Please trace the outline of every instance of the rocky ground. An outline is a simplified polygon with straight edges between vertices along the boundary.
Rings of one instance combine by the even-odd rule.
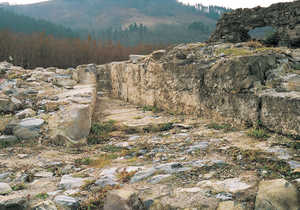
[[[240,130],[228,124],[220,124],[189,116],[175,116],[165,112],[161,112],[153,107],[138,107],[113,99],[99,95],[91,133],[88,140],[91,145],[84,145],[67,148],[58,145],[38,143],[34,141],[27,141],[13,147],[3,148],[0,155],[0,191],[1,195],[0,205],[2,209],[24,209],[27,205],[34,209],[89,209],[88,207],[99,209],[122,209],[140,209],[264,209],[274,209],[270,206],[276,205],[278,209],[299,209],[299,177],[300,170],[299,141],[261,130],[261,135],[256,134],[256,130]]]
[[[65,70],[54,68],[27,70],[4,62],[0,65],[0,210],[36,209],[41,210],[71,209],[140,210],[164,210],[183,209],[187,210],[208,209],[227,210],[231,209],[240,210],[286,209],[299,210],[300,170],[300,139],[293,135],[281,135],[267,130],[259,124],[250,127],[208,119],[186,114],[182,115],[177,112],[165,111],[155,106],[138,106],[114,98],[104,85],[111,86],[103,71],[99,82],[94,73],[104,66],[85,65]],[[293,70],[291,74],[296,78],[293,86],[283,86],[285,92],[299,96],[298,70]],[[221,60],[231,61],[232,51],[240,53],[241,48],[232,48],[226,44],[218,46],[231,50],[229,54],[224,50],[217,54]],[[194,50],[192,45],[174,47],[164,58],[165,51],[158,51],[150,56],[159,56],[160,61],[165,59],[180,48]],[[127,94],[136,90],[130,86],[123,85],[122,89]],[[135,59],[148,59],[147,57],[133,56],[130,65],[136,63]],[[296,116],[291,115],[292,125],[297,125]],[[186,56],[180,56],[180,62],[186,61]],[[113,88],[121,84],[114,82]],[[198,42],[197,49],[203,47]],[[247,56],[251,53],[247,47]],[[272,52],[277,49],[267,49]],[[145,78],[152,78],[145,74]],[[286,113],[290,113],[287,106]],[[121,75],[115,74],[115,78]],[[297,126],[293,130],[299,130]]]

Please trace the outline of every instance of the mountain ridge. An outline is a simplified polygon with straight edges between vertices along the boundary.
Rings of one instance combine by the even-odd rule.
[[[12,6],[9,8],[15,11],[15,12],[33,17],[47,20],[55,23],[59,23],[75,29],[84,29],[93,30],[106,29],[111,27],[115,28],[120,27],[125,27],[133,23],[142,24],[146,26],[151,27],[161,24],[184,24],[191,23],[198,20],[208,25],[215,25],[217,17],[215,18],[210,17],[205,11],[195,7],[186,5],[175,0],[167,0],[162,2],[158,0],[153,0],[149,1],[143,0],[112,0],[108,1],[100,0],[88,0],[84,1],[80,0],[55,0],[51,1],[27,5],[22,5]],[[227,12],[228,9],[220,7],[217,7],[219,11]],[[220,16],[222,12],[218,13]]]

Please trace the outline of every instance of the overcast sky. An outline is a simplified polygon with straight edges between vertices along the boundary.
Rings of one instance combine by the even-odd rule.
[[[205,5],[216,5],[228,7],[233,8],[250,7],[248,8],[254,7],[259,5],[262,6],[268,6],[272,4],[273,3],[281,2],[285,2],[292,1],[292,0],[246,0],[178,0],[185,3],[195,4],[196,3],[201,3]],[[0,2],[8,2],[11,4],[19,4],[34,3],[43,1],[47,1],[45,0],[0,0]]]

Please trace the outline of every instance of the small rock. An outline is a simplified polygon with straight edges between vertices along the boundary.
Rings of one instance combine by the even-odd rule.
[[[193,193],[197,193],[203,191],[201,188],[197,187],[192,187],[194,188],[184,188],[180,190],[180,192]]]
[[[172,176],[169,174],[165,174],[167,175],[158,175],[153,177],[146,182],[153,184],[157,184],[169,178],[170,177]]]
[[[34,176],[38,178],[49,178],[53,177],[53,173],[52,172],[40,171],[42,172],[35,173]]]
[[[80,188],[83,184],[84,186],[84,183],[85,179],[81,178],[74,178],[69,175],[64,175],[61,179],[59,186],[61,188],[65,189],[69,189]]]
[[[114,190],[109,192],[104,203],[104,210],[127,210],[131,209],[138,210],[146,210],[146,209],[143,203],[139,197],[138,197],[136,192],[130,189],[121,189],[119,190]]]
[[[29,108],[27,109],[26,109],[17,113],[16,116],[19,120],[20,119],[28,118],[36,116],[36,112],[33,110]]]
[[[143,55],[129,55],[129,58],[132,63],[134,63],[134,64],[143,59],[147,57]]]
[[[42,119],[29,118],[22,120],[18,125],[18,126],[30,129],[40,128],[44,123],[44,120]]]
[[[16,136],[21,139],[27,140],[28,139],[33,139],[39,136],[40,127],[44,124],[44,120],[40,119],[31,118],[27,118],[27,119],[22,120],[18,123],[15,125],[11,125],[16,127],[13,128],[13,134]]]
[[[114,186],[120,184],[110,177],[103,177],[99,179],[95,182],[96,185],[101,187],[112,186]]]
[[[136,173],[131,179],[130,183],[135,183],[145,179],[153,175],[153,174],[158,170],[154,168],[150,168],[145,170],[144,170]]]
[[[166,52],[166,50],[156,50],[158,51],[154,51],[151,55],[154,60],[159,60]]]
[[[299,210],[300,198],[297,191],[296,187],[294,186],[290,183],[283,179],[275,179],[277,180],[262,181],[259,185],[259,189],[256,198],[255,206],[255,210],[266,210],[264,209],[273,210]]]
[[[213,182],[209,180],[201,181],[196,185],[205,188],[211,188],[215,190],[217,192],[226,192],[235,193],[247,190],[253,186],[248,184],[241,182],[239,178],[233,178],[231,179],[227,179],[223,181],[217,181]]]
[[[241,205],[242,204],[236,203],[233,201],[226,201],[224,202],[219,203],[219,205],[217,209],[218,210],[246,210],[246,208]]]
[[[63,207],[64,208],[74,210],[78,209],[79,205],[79,203],[75,198],[63,195],[59,195],[54,198],[54,202],[58,205]]]
[[[0,183],[0,195],[5,195],[10,193],[11,191],[12,193],[12,188],[6,183]]]
[[[27,197],[23,196],[19,197],[10,199],[0,199],[0,209],[3,210],[21,210],[28,209],[28,201]]]
[[[4,181],[5,180],[11,176],[11,173],[10,172],[7,172],[0,174],[0,181]]]
[[[162,164],[155,167],[156,170],[163,171],[165,173],[170,174],[182,172],[191,170],[191,168],[189,167],[183,167],[183,165],[177,162],[171,162],[173,163]]]
[[[209,143],[207,142],[201,142],[197,144],[189,147],[189,149],[187,151],[188,153],[199,150],[205,150],[209,145]]]
[[[224,201],[232,200],[232,194],[230,193],[225,193],[223,192],[218,194],[217,193],[216,198],[221,200]]]
[[[57,210],[56,206],[55,206],[54,202],[50,201],[52,200],[47,200],[35,205],[35,206],[32,207],[32,210]]]
[[[11,145],[16,144],[18,142],[18,138],[15,136],[7,135],[9,136],[0,136],[0,141],[1,145],[6,145],[4,144]]]

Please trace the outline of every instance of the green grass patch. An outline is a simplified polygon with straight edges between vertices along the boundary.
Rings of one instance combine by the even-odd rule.
[[[103,150],[101,151],[113,153],[120,152],[124,149],[121,147],[116,146],[112,145],[106,145],[100,149]]]
[[[44,200],[45,200],[50,196],[48,194],[43,192],[44,193],[40,193],[36,195],[36,198]]]
[[[250,129],[247,133],[248,136],[258,139],[267,139],[271,136],[269,134],[265,129],[261,128],[254,128]]]
[[[158,113],[163,111],[159,108],[155,106],[145,106],[142,108],[143,112],[150,111],[154,113]]]
[[[116,122],[112,120],[106,122],[93,124],[91,128],[90,135],[88,136],[87,143],[91,145],[95,144],[99,144],[104,142],[108,140],[109,138],[109,133],[116,130],[117,129],[115,125]]]
[[[88,165],[93,161],[88,157],[83,157],[85,158],[76,159],[75,161],[75,165]]]
[[[113,160],[119,157],[118,156],[117,154],[105,154],[98,156],[96,159],[92,160],[90,164],[89,165],[96,168],[104,168],[106,166],[110,165],[112,161]]]
[[[207,125],[207,128],[211,129],[220,130],[224,130],[226,132],[236,131],[237,129],[232,126],[233,125],[227,124],[223,124],[211,123]]]
[[[13,191],[19,191],[25,189],[26,189],[26,185],[23,183],[19,183],[12,186],[12,188]]]
[[[161,132],[170,130],[174,128],[173,123],[169,123],[171,122],[167,123],[159,124],[156,125],[152,124],[148,126],[143,129],[145,133],[157,132]]]

